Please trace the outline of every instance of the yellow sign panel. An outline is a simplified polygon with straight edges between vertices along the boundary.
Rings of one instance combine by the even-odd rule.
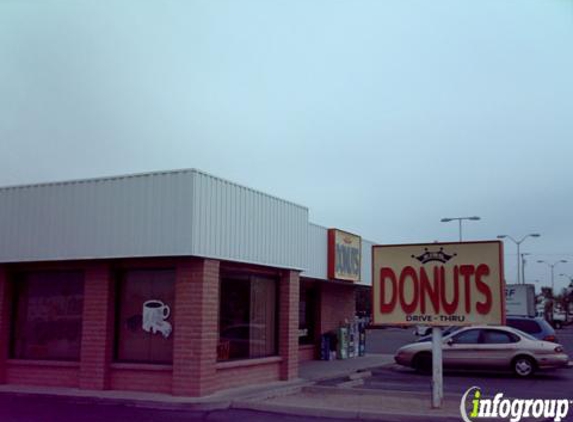
[[[503,257],[502,243],[498,241],[487,241],[483,242],[439,243],[406,245],[374,245],[372,250],[373,274],[373,318],[375,324],[444,325],[505,324],[504,296]]]
[[[336,229],[328,229],[328,278],[356,282],[360,281],[361,269],[361,237],[353,234]]]

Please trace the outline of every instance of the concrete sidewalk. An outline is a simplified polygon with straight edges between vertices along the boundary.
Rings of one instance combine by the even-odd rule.
[[[362,357],[344,360],[324,361],[311,361],[302,363],[299,370],[300,378],[289,381],[281,381],[223,390],[211,395],[197,398],[191,397],[179,397],[166,394],[107,390],[100,391],[94,390],[84,390],[71,388],[43,387],[12,385],[0,385],[0,394],[9,394],[33,396],[49,396],[55,399],[68,400],[79,402],[92,401],[113,402],[141,407],[146,407],[166,409],[184,409],[205,410],[222,409],[230,407],[233,402],[252,399],[263,400],[268,398],[293,394],[301,391],[302,387],[310,385],[317,381],[337,377],[346,376],[356,372],[385,365],[390,361],[391,355],[369,355]]]
[[[234,401],[257,399],[261,400],[282,395],[293,394],[300,392],[302,388],[311,383],[300,378],[292,381],[280,381],[256,385],[223,390],[211,395],[200,397],[180,397],[167,394],[108,390],[84,390],[72,388],[43,387],[12,385],[0,385],[0,394],[33,397],[49,397],[55,400],[70,401],[76,403],[90,403],[99,402],[103,404],[115,404],[138,407],[171,410],[189,410],[206,411],[230,408]]]
[[[318,361],[318,360],[302,362],[299,369],[299,374],[300,378],[311,381],[321,381],[326,379],[344,376],[354,372],[363,371],[383,366],[389,365],[394,363],[394,359],[392,354],[366,354],[366,356],[342,360],[326,361]]]
[[[319,416],[328,418],[401,420],[405,421],[427,420],[433,416],[441,418],[450,417],[455,414],[455,403],[446,401],[444,409],[429,412],[429,396],[425,395],[386,392],[351,388],[343,388],[356,381],[360,384],[362,377],[370,376],[370,370],[393,364],[393,355],[370,354],[363,357],[344,360],[303,362],[299,370],[300,378],[287,382],[283,381],[231,389],[218,392],[212,395],[198,398],[178,397],[162,394],[105,390],[101,391],[9,385],[0,385],[0,394],[50,397],[50,399],[86,403],[118,404],[128,406],[170,410],[208,411],[233,408],[303,416]],[[332,379],[334,387],[317,386],[316,383]]]
[[[245,400],[237,400],[232,403],[232,408],[309,417],[320,417],[340,419],[375,420],[383,420],[387,422],[460,421],[460,398],[455,395],[446,395],[441,409],[431,409],[431,396],[428,392],[376,390],[360,388],[363,383],[362,378],[370,376],[370,370],[394,364],[393,355],[371,354],[361,358],[338,361],[312,361],[301,364],[300,373],[301,377],[311,382],[288,394],[276,395],[261,399],[255,397]]]
[[[269,398],[265,400],[250,400],[233,402],[232,408],[238,409],[255,410],[265,412],[294,415],[308,417],[317,417],[341,419],[374,420],[382,420],[386,422],[460,421],[460,399],[453,396],[445,397],[443,407],[439,409],[431,409],[430,394],[413,392],[395,392],[333,387],[303,387],[300,392],[294,394]]]

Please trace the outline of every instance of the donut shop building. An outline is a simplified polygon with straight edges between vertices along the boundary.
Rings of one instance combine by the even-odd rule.
[[[204,396],[223,389],[245,385],[298,378],[299,362],[316,358],[320,335],[355,317],[355,290],[370,283],[370,249],[372,243],[344,231],[324,228],[309,222],[307,208],[195,170],[184,170],[0,188],[0,383],[100,390],[146,391],[184,396]]]

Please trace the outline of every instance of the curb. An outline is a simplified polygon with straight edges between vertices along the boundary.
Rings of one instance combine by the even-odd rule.
[[[186,400],[171,396],[166,396],[166,400],[148,398],[126,397],[118,397],[101,395],[73,394],[66,392],[57,393],[48,391],[46,392],[10,390],[0,390],[0,395],[36,399],[46,399],[68,403],[83,404],[99,404],[163,410],[180,410],[204,412],[229,409],[235,401],[262,400],[298,393],[305,387],[313,384],[299,380],[290,385],[271,387],[263,391],[248,391],[227,396],[212,397],[207,399]]]
[[[421,392],[397,390],[369,389],[370,388],[352,388],[352,394],[363,396],[371,396],[380,397],[381,395],[388,396],[409,398],[413,397],[430,400],[431,392]],[[339,387],[323,386],[303,386],[300,391],[313,394],[347,395],[349,393],[348,389]],[[454,393],[444,393],[444,400],[448,399],[456,401],[460,401],[460,394]]]
[[[453,422],[459,422],[460,418],[456,416],[422,414],[418,415],[391,413],[385,412],[344,410],[321,408],[313,408],[304,406],[288,405],[278,405],[259,402],[236,402],[231,405],[231,409],[240,410],[249,410],[275,414],[295,416],[341,419],[368,420],[382,420],[385,422],[424,422],[428,421]]]
[[[174,410],[201,411],[222,410],[227,409],[231,406],[232,400],[228,399],[206,402],[191,403],[189,402],[173,402],[157,400],[131,398],[111,397],[70,395],[47,393],[12,391],[0,391],[0,395],[33,399],[47,399],[54,401],[77,404],[111,405],[162,410]]]
[[[344,377],[348,377],[357,376],[353,374],[359,374],[365,372],[371,372],[377,369],[390,367],[396,364],[392,361],[363,368],[357,369],[342,370],[328,375],[314,377],[310,378],[306,378],[302,377],[304,379],[311,382],[318,383],[326,381],[333,379]]]

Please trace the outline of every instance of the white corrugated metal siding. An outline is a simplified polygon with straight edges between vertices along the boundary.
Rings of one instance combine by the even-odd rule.
[[[180,172],[140,175],[0,189],[0,262],[139,256],[159,256],[189,254],[191,249],[192,172]]]
[[[195,255],[289,268],[303,269],[306,264],[308,213],[306,208],[194,170],[177,171],[6,188],[0,189],[0,262],[7,262],[96,258]]]
[[[362,239],[362,253],[361,276],[360,285],[366,285],[371,286],[372,282],[372,246],[376,244],[376,243],[368,240]]]
[[[327,280],[328,245],[327,234],[327,228],[312,223],[308,223],[308,249],[306,270],[300,275],[307,277]]]
[[[199,172],[195,172],[193,206],[193,255],[206,256],[276,266],[302,269],[306,267],[307,243],[308,209],[284,200]]]

